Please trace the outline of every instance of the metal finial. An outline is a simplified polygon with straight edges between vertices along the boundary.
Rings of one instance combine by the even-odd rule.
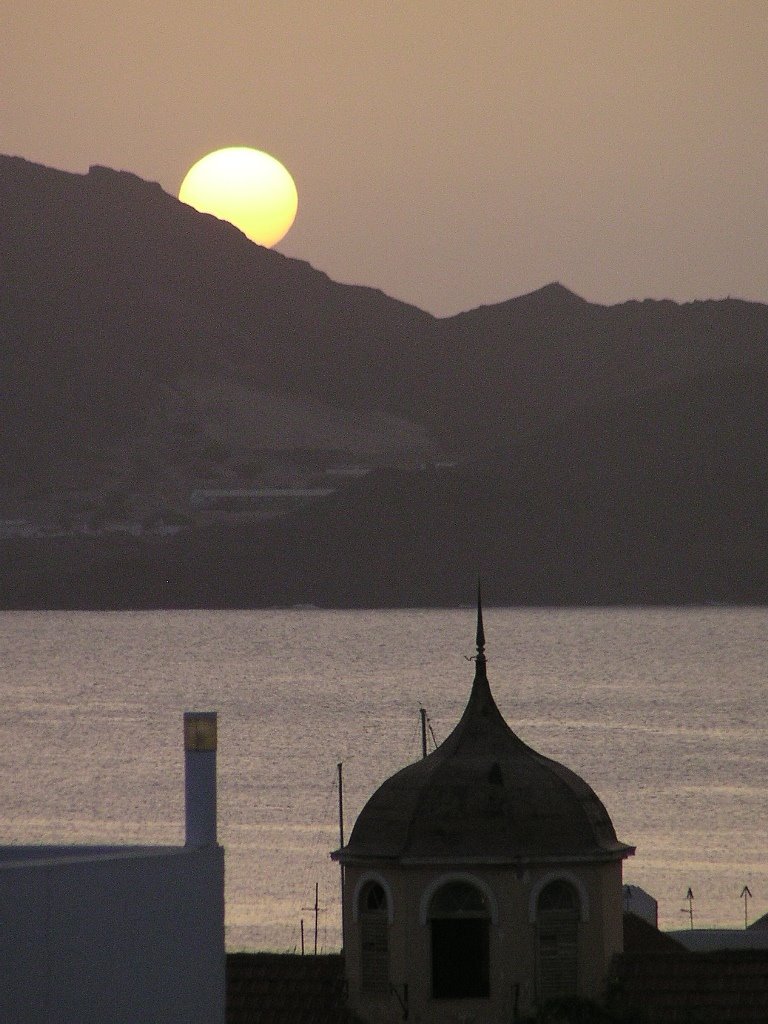
[[[476,639],[477,649],[477,659],[484,661],[485,659],[484,651],[485,647],[485,640],[483,624],[482,611],[481,584],[480,579],[478,579],[477,596],[477,635]]]

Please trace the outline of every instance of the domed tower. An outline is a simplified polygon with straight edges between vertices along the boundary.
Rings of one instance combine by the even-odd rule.
[[[612,956],[622,950],[622,861],[635,850],[619,841],[607,812],[593,790],[576,773],[534,751],[510,729],[495,704],[487,678],[482,611],[478,594],[476,671],[468,704],[454,731],[431,755],[397,772],[376,791],[360,813],[346,846],[331,855],[344,866],[343,905],[346,968],[351,1008],[372,1024],[409,1020],[422,1023],[468,1020],[481,1024],[505,1023],[557,996],[576,994],[595,998],[601,996]]]

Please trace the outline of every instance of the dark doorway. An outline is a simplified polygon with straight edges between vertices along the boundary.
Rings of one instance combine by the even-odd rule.
[[[432,954],[432,994],[434,998],[458,999],[488,997],[490,993],[489,976],[489,932],[490,916],[484,893],[463,881],[446,885],[435,894],[430,905],[430,915]]]

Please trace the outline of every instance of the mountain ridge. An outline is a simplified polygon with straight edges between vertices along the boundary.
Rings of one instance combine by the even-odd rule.
[[[0,155],[0,521],[17,521],[40,499],[74,523],[82,512],[66,495],[75,488],[89,495],[100,520],[119,507],[152,521],[167,514],[185,526],[174,538],[10,538],[0,600],[5,606],[85,606],[98,594],[103,605],[210,603],[214,590],[224,604],[410,602],[409,593],[431,604],[458,600],[461,578],[486,562],[490,599],[541,603],[755,601],[768,599],[765,541],[760,530],[768,472],[768,306],[743,300],[633,300],[608,306],[590,302],[556,281],[518,297],[440,319],[367,286],[339,284],[307,263],[258,247],[232,226],[191,208],[132,173],[95,166],[82,176]],[[220,526],[200,525],[188,505],[191,491],[326,485],[333,466],[362,475],[352,482],[331,481],[334,497]],[[246,557],[257,585],[240,571]]]

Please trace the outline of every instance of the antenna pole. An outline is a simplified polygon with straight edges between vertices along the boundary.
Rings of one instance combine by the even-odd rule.
[[[748,886],[745,885],[742,891],[741,896],[744,901],[744,926],[746,931],[748,928],[748,899],[752,897],[751,891],[749,890]]]
[[[343,762],[337,763],[338,783],[339,820],[340,847],[344,847],[344,825],[343,802]]]
[[[301,944],[301,955],[304,956],[305,954],[305,948],[304,925],[304,919],[302,918],[300,922]]]
[[[343,762],[337,763],[338,781],[339,817],[340,850],[344,848],[344,826],[343,803]],[[344,884],[345,874],[343,861],[340,861],[340,908],[341,926],[342,952],[345,946],[344,923]]]
[[[314,955],[317,956],[318,932],[319,906],[319,883],[316,881],[315,888],[314,921]]]
[[[421,728],[422,750],[422,757],[427,758],[427,713],[425,707],[420,707]]]
[[[302,910],[310,910],[314,912],[314,952],[317,956],[317,950],[319,926],[319,913],[321,909],[324,911],[328,908],[320,908],[319,903],[319,883],[315,882],[315,898],[314,905],[310,907],[302,907]],[[303,918],[302,920],[302,938],[303,934]]]

